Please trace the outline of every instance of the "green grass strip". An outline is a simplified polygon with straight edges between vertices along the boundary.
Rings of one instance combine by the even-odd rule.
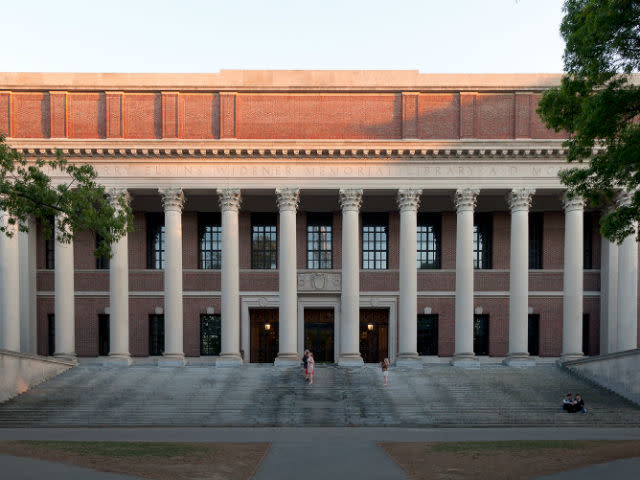
[[[105,457],[157,457],[165,458],[186,457],[199,457],[211,455],[215,450],[215,445],[195,445],[179,443],[159,442],[95,442],[73,441],[18,441],[17,444],[38,448],[81,455],[95,455]]]

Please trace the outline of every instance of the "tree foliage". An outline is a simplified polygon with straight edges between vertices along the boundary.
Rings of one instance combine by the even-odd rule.
[[[123,198],[118,198],[113,206],[107,197],[105,188],[96,182],[97,174],[91,165],[78,165],[67,162],[63,157],[61,152],[57,151],[54,159],[46,160],[38,159],[34,162],[29,162],[20,154],[7,145],[4,136],[0,134],[0,210],[8,213],[8,225],[0,225],[0,234],[11,235],[16,226],[19,231],[29,231],[28,219],[32,216],[41,222],[45,235],[49,236],[54,233],[60,241],[67,243],[80,231],[92,230],[98,235],[99,241],[95,252],[95,256],[110,255],[112,242],[116,241],[132,228],[132,211]],[[46,171],[66,173],[67,182],[55,185]],[[53,220],[55,215],[59,218],[56,229]]]
[[[601,219],[601,232],[605,237],[619,242],[634,231],[633,222],[640,220],[640,127],[638,120],[640,109],[640,90],[637,79],[632,74],[637,73],[640,66],[640,0],[567,0],[564,5],[565,14],[560,30],[565,41],[564,66],[566,72],[560,86],[544,92],[538,108],[539,114],[548,127],[568,132],[568,162],[584,163],[583,167],[574,167],[561,171],[560,178],[567,187],[570,196],[581,195],[593,206],[603,206],[608,213]],[[615,205],[615,196],[620,190],[632,193],[629,205]]]

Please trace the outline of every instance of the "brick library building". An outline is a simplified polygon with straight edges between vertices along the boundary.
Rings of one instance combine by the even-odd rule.
[[[96,236],[91,232],[78,233],[70,245],[45,236],[35,220],[27,233],[0,237],[0,348],[43,355],[103,358],[105,363],[130,364],[133,357],[147,357],[161,365],[182,365],[194,356],[222,365],[249,363],[297,364],[305,348],[313,351],[316,361],[352,365],[389,359],[402,366],[431,361],[466,365],[493,359],[516,365],[534,364],[546,357],[570,359],[638,348],[638,246],[634,237],[615,245],[599,235],[599,212],[578,198],[568,199],[557,173],[567,166],[562,134],[547,130],[535,112],[543,90],[559,84],[560,75],[432,75],[409,71],[222,71],[217,74],[72,74],[0,73],[0,127],[9,145],[29,160],[52,158],[58,148],[70,162],[91,163],[111,198],[125,197],[134,211],[134,230],[113,245],[112,257],[95,258]],[[54,183],[67,181],[54,171]]]

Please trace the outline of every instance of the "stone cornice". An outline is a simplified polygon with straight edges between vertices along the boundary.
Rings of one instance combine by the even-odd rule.
[[[565,157],[567,153],[560,140],[536,140],[410,141],[382,141],[378,140],[362,141],[264,140],[241,140],[237,141],[221,140],[111,140],[45,139],[12,139],[6,141],[12,148],[28,158],[54,156],[58,148],[67,159],[140,157],[145,158],[245,158],[249,157],[262,159],[275,158],[343,158],[362,157],[373,158],[416,157],[453,158],[515,158],[519,157],[534,158]]]

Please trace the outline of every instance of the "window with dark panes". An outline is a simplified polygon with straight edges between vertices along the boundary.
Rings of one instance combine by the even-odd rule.
[[[378,269],[383,270],[388,268],[388,218],[387,214],[362,214],[362,269]]]
[[[332,269],[332,214],[307,214],[307,269]]]
[[[105,254],[96,258],[96,269],[103,270],[109,269],[110,267],[110,260],[109,256]],[[96,233],[96,237],[95,248],[97,249],[99,244],[102,239],[100,235]]]
[[[593,267],[592,257],[593,245],[593,214],[590,212],[584,214],[583,234],[583,242],[584,260],[583,269],[592,269]]]
[[[45,239],[45,269],[55,269],[55,226],[54,219],[52,216],[50,219],[50,225],[53,230],[51,234]]]
[[[542,269],[543,249],[542,250],[543,234],[543,212],[536,212],[534,213],[529,213],[529,269]]]
[[[492,269],[492,213],[476,213],[474,217],[473,244],[473,260],[475,269]]]
[[[219,213],[198,213],[198,237],[199,241],[198,256],[199,269],[221,269],[222,241],[221,218]]]
[[[277,218],[276,214],[252,214],[252,269],[277,269]]]
[[[200,355],[203,356],[219,355],[221,350],[221,316],[218,314],[200,314]]]
[[[164,269],[165,265],[165,238],[164,213],[146,213],[147,233],[147,269]]]
[[[417,269],[437,269],[441,268],[441,215],[437,214],[419,214],[417,220]]]

